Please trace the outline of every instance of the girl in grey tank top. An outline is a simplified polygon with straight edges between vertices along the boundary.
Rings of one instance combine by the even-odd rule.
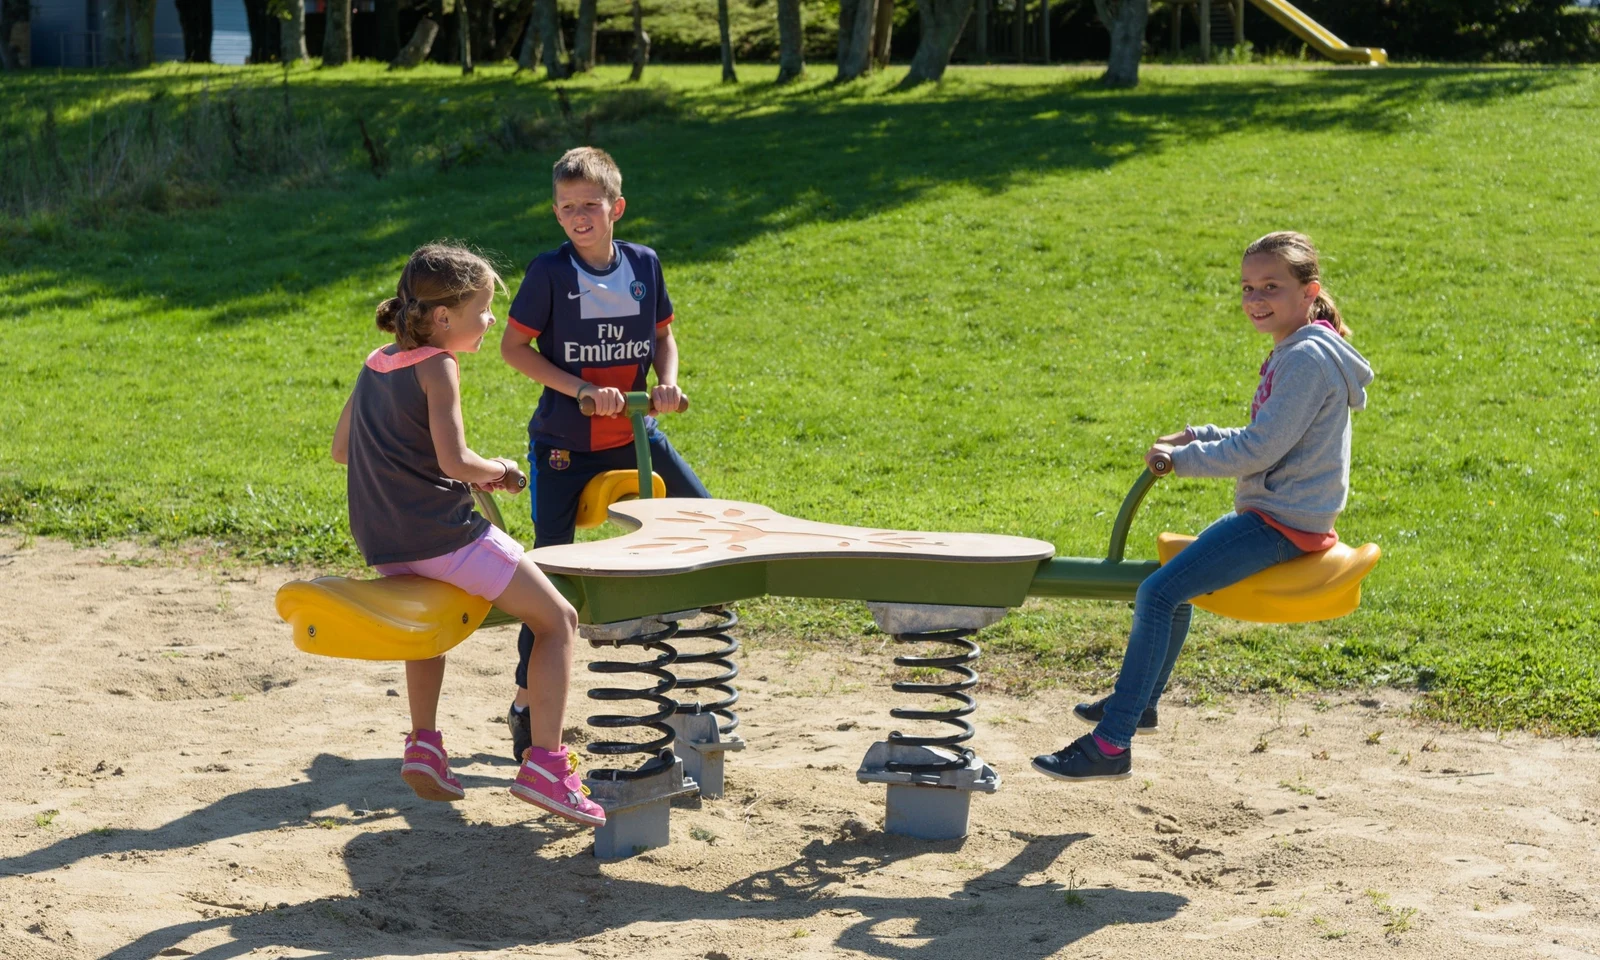
[[[514,460],[484,458],[466,446],[460,406],[457,353],[477,352],[494,319],[490,306],[500,279],[488,262],[461,248],[426,246],[412,254],[393,297],[378,307],[377,326],[395,336],[394,344],[371,351],[337,424],[331,452],[334,460],[347,464],[350,530],[364,558],[384,576],[411,574],[441,580],[492,601],[549,640],[541,672],[540,731],[512,790],[513,795],[567,818],[591,825],[604,823],[604,811],[587,796],[560,735],[575,640],[576,613],[514,541],[473,510],[472,488],[520,492],[528,482]],[[436,721],[445,657],[405,663],[412,728],[406,739],[401,776],[423,799],[453,801],[465,795],[452,773]]]

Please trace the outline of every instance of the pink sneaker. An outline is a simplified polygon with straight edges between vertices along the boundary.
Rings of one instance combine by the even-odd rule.
[[[421,799],[449,802],[462,799],[465,794],[461,784],[450,774],[448,758],[443,746],[441,733],[431,730],[418,730],[406,737],[401,777]]]
[[[578,757],[563,744],[559,752],[553,753],[534,747],[530,748],[510,791],[514,796],[573,821],[593,826],[602,826],[606,821],[605,810],[589,797],[589,790],[578,777]]]

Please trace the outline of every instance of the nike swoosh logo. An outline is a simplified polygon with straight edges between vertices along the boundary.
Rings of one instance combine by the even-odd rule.
[[[568,293],[567,296],[568,299],[578,299],[584,296],[591,291],[587,290],[583,290],[576,294]]]

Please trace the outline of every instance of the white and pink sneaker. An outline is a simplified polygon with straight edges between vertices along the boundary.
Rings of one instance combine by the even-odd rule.
[[[440,732],[433,730],[418,730],[406,737],[401,777],[421,799],[449,802],[464,798],[464,790],[458,780],[451,775],[447,755],[444,749]]]
[[[606,821],[605,810],[589,797],[589,791],[577,774],[578,758],[564,745],[554,753],[535,747],[530,747],[510,792],[518,798],[573,821],[593,826],[602,826]]]

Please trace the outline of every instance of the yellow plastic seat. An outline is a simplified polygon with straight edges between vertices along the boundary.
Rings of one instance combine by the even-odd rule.
[[[586,483],[580,495],[575,527],[586,529],[600,526],[608,519],[607,508],[613,503],[627,499],[636,499],[639,493],[638,470],[612,470],[598,475]],[[664,481],[659,474],[652,473],[652,497],[663,498],[666,494]]]
[[[1274,566],[1223,589],[1193,599],[1193,605],[1217,614],[1239,620],[1268,623],[1291,623],[1329,620],[1347,615],[1359,607],[1361,581],[1375,566],[1382,554],[1378,545],[1369,543],[1357,549],[1340,542],[1329,550],[1308,554]],[[1165,565],[1196,537],[1163,532],[1158,538],[1158,557]]]
[[[372,660],[422,660],[440,656],[477,630],[491,608],[491,602],[444,582],[418,576],[398,576],[367,580],[332,577],[293,581],[278,589],[275,606],[281,618],[293,626],[295,645],[303,651],[325,656]]]

